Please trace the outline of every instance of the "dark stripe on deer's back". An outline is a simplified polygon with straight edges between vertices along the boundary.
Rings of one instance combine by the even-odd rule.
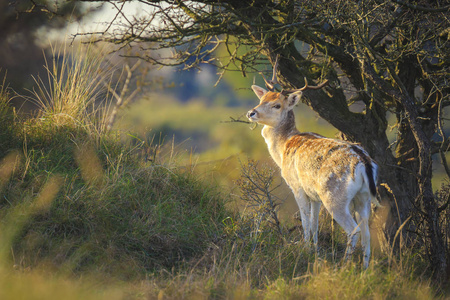
[[[359,155],[363,163],[364,163],[366,172],[369,182],[368,181],[370,191],[373,196],[377,195],[376,194],[376,184],[374,180],[374,176],[373,172],[374,172],[372,164],[372,161],[365,152],[365,151],[360,148],[360,147],[356,145],[352,145],[351,147],[353,151]]]
[[[326,155],[329,156],[331,156],[334,151],[335,153],[335,151],[343,148],[347,146],[345,145],[341,144],[343,145],[335,145],[333,146],[328,150]]]

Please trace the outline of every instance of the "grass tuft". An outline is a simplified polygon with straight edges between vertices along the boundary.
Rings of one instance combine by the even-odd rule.
[[[41,123],[52,126],[67,126],[73,128],[80,128],[94,136],[105,132],[107,116],[103,106],[99,106],[97,102],[101,100],[105,102],[106,89],[105,84],[109,75],[106,71],[103,65],[104,57],[99,49],[90,44],[88,46],[82,45],[70,49],[65,43],[60,46],[51,48],[52,54],[52,62],[46,61],[46,65],[47,77],[44,79],[40,77],[34,77],[35,87],[32,91],[32,95],[26,98],[38,107],[40,113]]]

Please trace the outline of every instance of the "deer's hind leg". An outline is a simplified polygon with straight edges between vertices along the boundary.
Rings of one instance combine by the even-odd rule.
[[[322,200],[325,207],[332,216],[335,221],[343,228],[346,233],[348,238],[345,258],[350,258],[354,251],[355,247],[360,235],[361,230],[351,214],[349,205],[351,201],[347,199],[343,199],[341,202],[340,199],[329,199],[326,198]]]
[[[364,269],[368,267],[370,256],[370,238],[369,219],[371,210],[370,203],[370,195],[366,193],[356,195],[355,200],[355,216],[358,223],[361,229],[361,244],[363,249],[364,257],[363,261]]]

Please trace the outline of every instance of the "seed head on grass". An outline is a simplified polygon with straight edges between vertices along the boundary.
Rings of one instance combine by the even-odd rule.
[[[12,175],[18,168],[20,164],[22,157],[19,152],[20,151],[14,150],[10,152],[4,157],[0,159],[0,194],[9,180]]]
[[[81,175],[86,184],[95,186],[100,187],[101,184],[104,177],[104,173],[99,157],[98,157],[92,144],[88,143],[84,143],[75,148],[74,155],[81,172]]]

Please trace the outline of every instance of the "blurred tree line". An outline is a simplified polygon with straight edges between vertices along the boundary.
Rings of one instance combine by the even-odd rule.
[[[85,16],[92,10],[86,8],[83,4],[76,1],[58,0],[4,0],[0,2],[0,68],[3,73],[7,72],[7,80],[11,88],[20,91],[25,88],[30,90],[34,83],[32,76],[44,71],[45,59],[45,54],[42,43],[47,44],[51,38],[52,30],[63,29],[70,21],[78,21]]]
[[[7,73],[7,80],[9,86],[21,94],[24,89],[31,89],[35,83],[32,77],[41,74],[45,74],[45,61],[51,54],[46,50],[49,46],[49,42],[54,42],[64,35],[57,31],[63,31],[67,25],[77,22],[88,21],[92,13],[100,11],[101,6],[86,5],[83,1],[56,0],[6,0],[0,2],[0,69],[3,73]],[[192,98],[200,96],[211,99],[221,98],[222,104],[235,106],[243,102],[236,95],[229,84],[225,83],[233,78],[227,75],[219,88],[213,88],[216,78],[212,78],[208,86],[201,84],[201,80],[196,80],[199,76],[198,70],[192,70],[188,72],[183,72],[182,68],[173,68],[172,72],[177,73],[167,78],[176,84],[177,89],[168,89],[167,91],[174,94],[182,101],[187,101]],[[20,98],[15,98],[14,104],[18,106],[23,104]],[[210,75],[215,75],[215,68],[209,68]],[[252,97],[249,93],[245,100],[249,102]]]

